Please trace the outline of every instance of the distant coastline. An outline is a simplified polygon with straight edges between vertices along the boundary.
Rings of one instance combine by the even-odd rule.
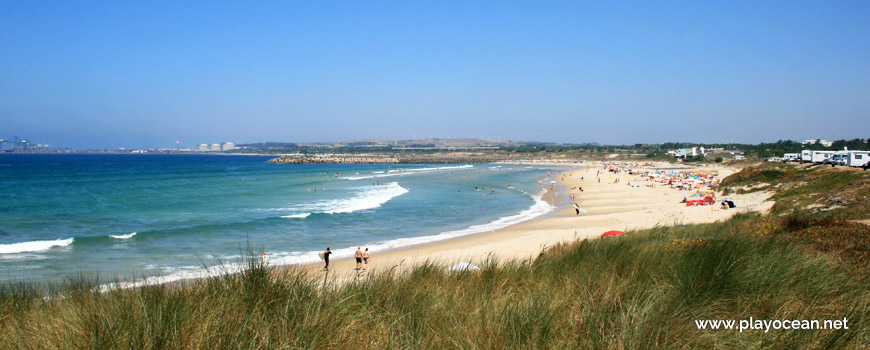
[[[349,154],[300,154],[282,155],[278,158],[270,159],[269,162],[280,164],[484,164],[493,163],[506,160],[506,157],[502,157],[492,154],[457,152],[450,153],[412,154],[387,154],[371,153]]]

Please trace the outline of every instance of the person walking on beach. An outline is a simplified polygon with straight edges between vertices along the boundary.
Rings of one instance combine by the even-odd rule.
[[[367,247],[364,252],[363,255],[363,259],[364,265],[363,270],[367,270],[368,263],[370,256],[369,252],[369,248]]]
[[[332,253],[329,247],[328,247],[325,249],[327,250],[322,253],[323,257],[324,262],[325,260],[325,265],[324,270],[327,271],[328,271],[329,259],[329,257]]]
[[[356,266],[356,270],[360,270],[362,266],[363,253],[362,252],[360,247],[358,247],[358,248],[355,252]]]

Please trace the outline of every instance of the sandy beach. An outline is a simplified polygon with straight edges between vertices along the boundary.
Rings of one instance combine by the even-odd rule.
[[[720,210],[719,205],[687,207],[681,200],[683,195],[692,194],[696,191],[681,191],[662,184],[652,182],[640,176],[623,173],[618,174],[602,171],[599,182],[595,175],[602,165],[594,162],[576,165],[576,169],[554,174],[540,185],[547,188],[552,180],[561,185],[545,194],[544,200],[555,205],[555,210],[548,215],[494,231],[384,252],[372,251],[367,272],[406,268],[427,261],[448,266],[461,262],[479,263],[489,257],[501,260],[533,260],[544,248],[563,242],[600,237],[602,233],[611,230],[623,231],[686,224],[706,223],[724,220],[737,213],[752,211],[766,212],[774,203],[766,200],[771,194],[762,192],[726,196],[737,204],[737,208]],[[356,272],[354,259],[338,259],[330,262],[330,278],[342,279],[362,277],[366,273]],[[737,169],[708,166],[700,168],[681,167],[678,171],[716,171],[720,180],[737,171]],[[568,197],[574,194],[577,204],[588,212],[577,215]],[[673,164],[657,164],[640,170],[675,169]],[[322,273],[322,264],[302,266],[311,273]]]

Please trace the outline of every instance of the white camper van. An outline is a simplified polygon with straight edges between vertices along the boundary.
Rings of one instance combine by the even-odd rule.
[[[785,153],[782,158],[783,163],[784,162],[797,162],[801,161],[801,154],[799,153]]]
[[[829,158],[833,156],[835,152],[833,151],[815,151],[805,150],[802,151],[801,162],[804,163],[809,162],[816,163],[820,163]]]
[[[847,165],[854,167],[863,167],[870,162],[870,151],[850,151],[848,155]]]
[[[849,156],[850,151],[846,150],[838,151],[834,152],[834,155],[826,159],[822,162],[823,164],[838,165],[846,166],[848,164]]]

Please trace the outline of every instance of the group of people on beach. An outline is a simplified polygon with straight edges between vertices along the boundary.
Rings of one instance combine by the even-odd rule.
[[[356,267],[355,270],[367,270],[368,263],[370,258],[369,250],[368,246],[364,252],[359,246],[355,252]],[[326,247],[326,250],[321,254],[324,261],[325,262],[324,271],[329,271],[329,258],[332,253],[330,247]]]

